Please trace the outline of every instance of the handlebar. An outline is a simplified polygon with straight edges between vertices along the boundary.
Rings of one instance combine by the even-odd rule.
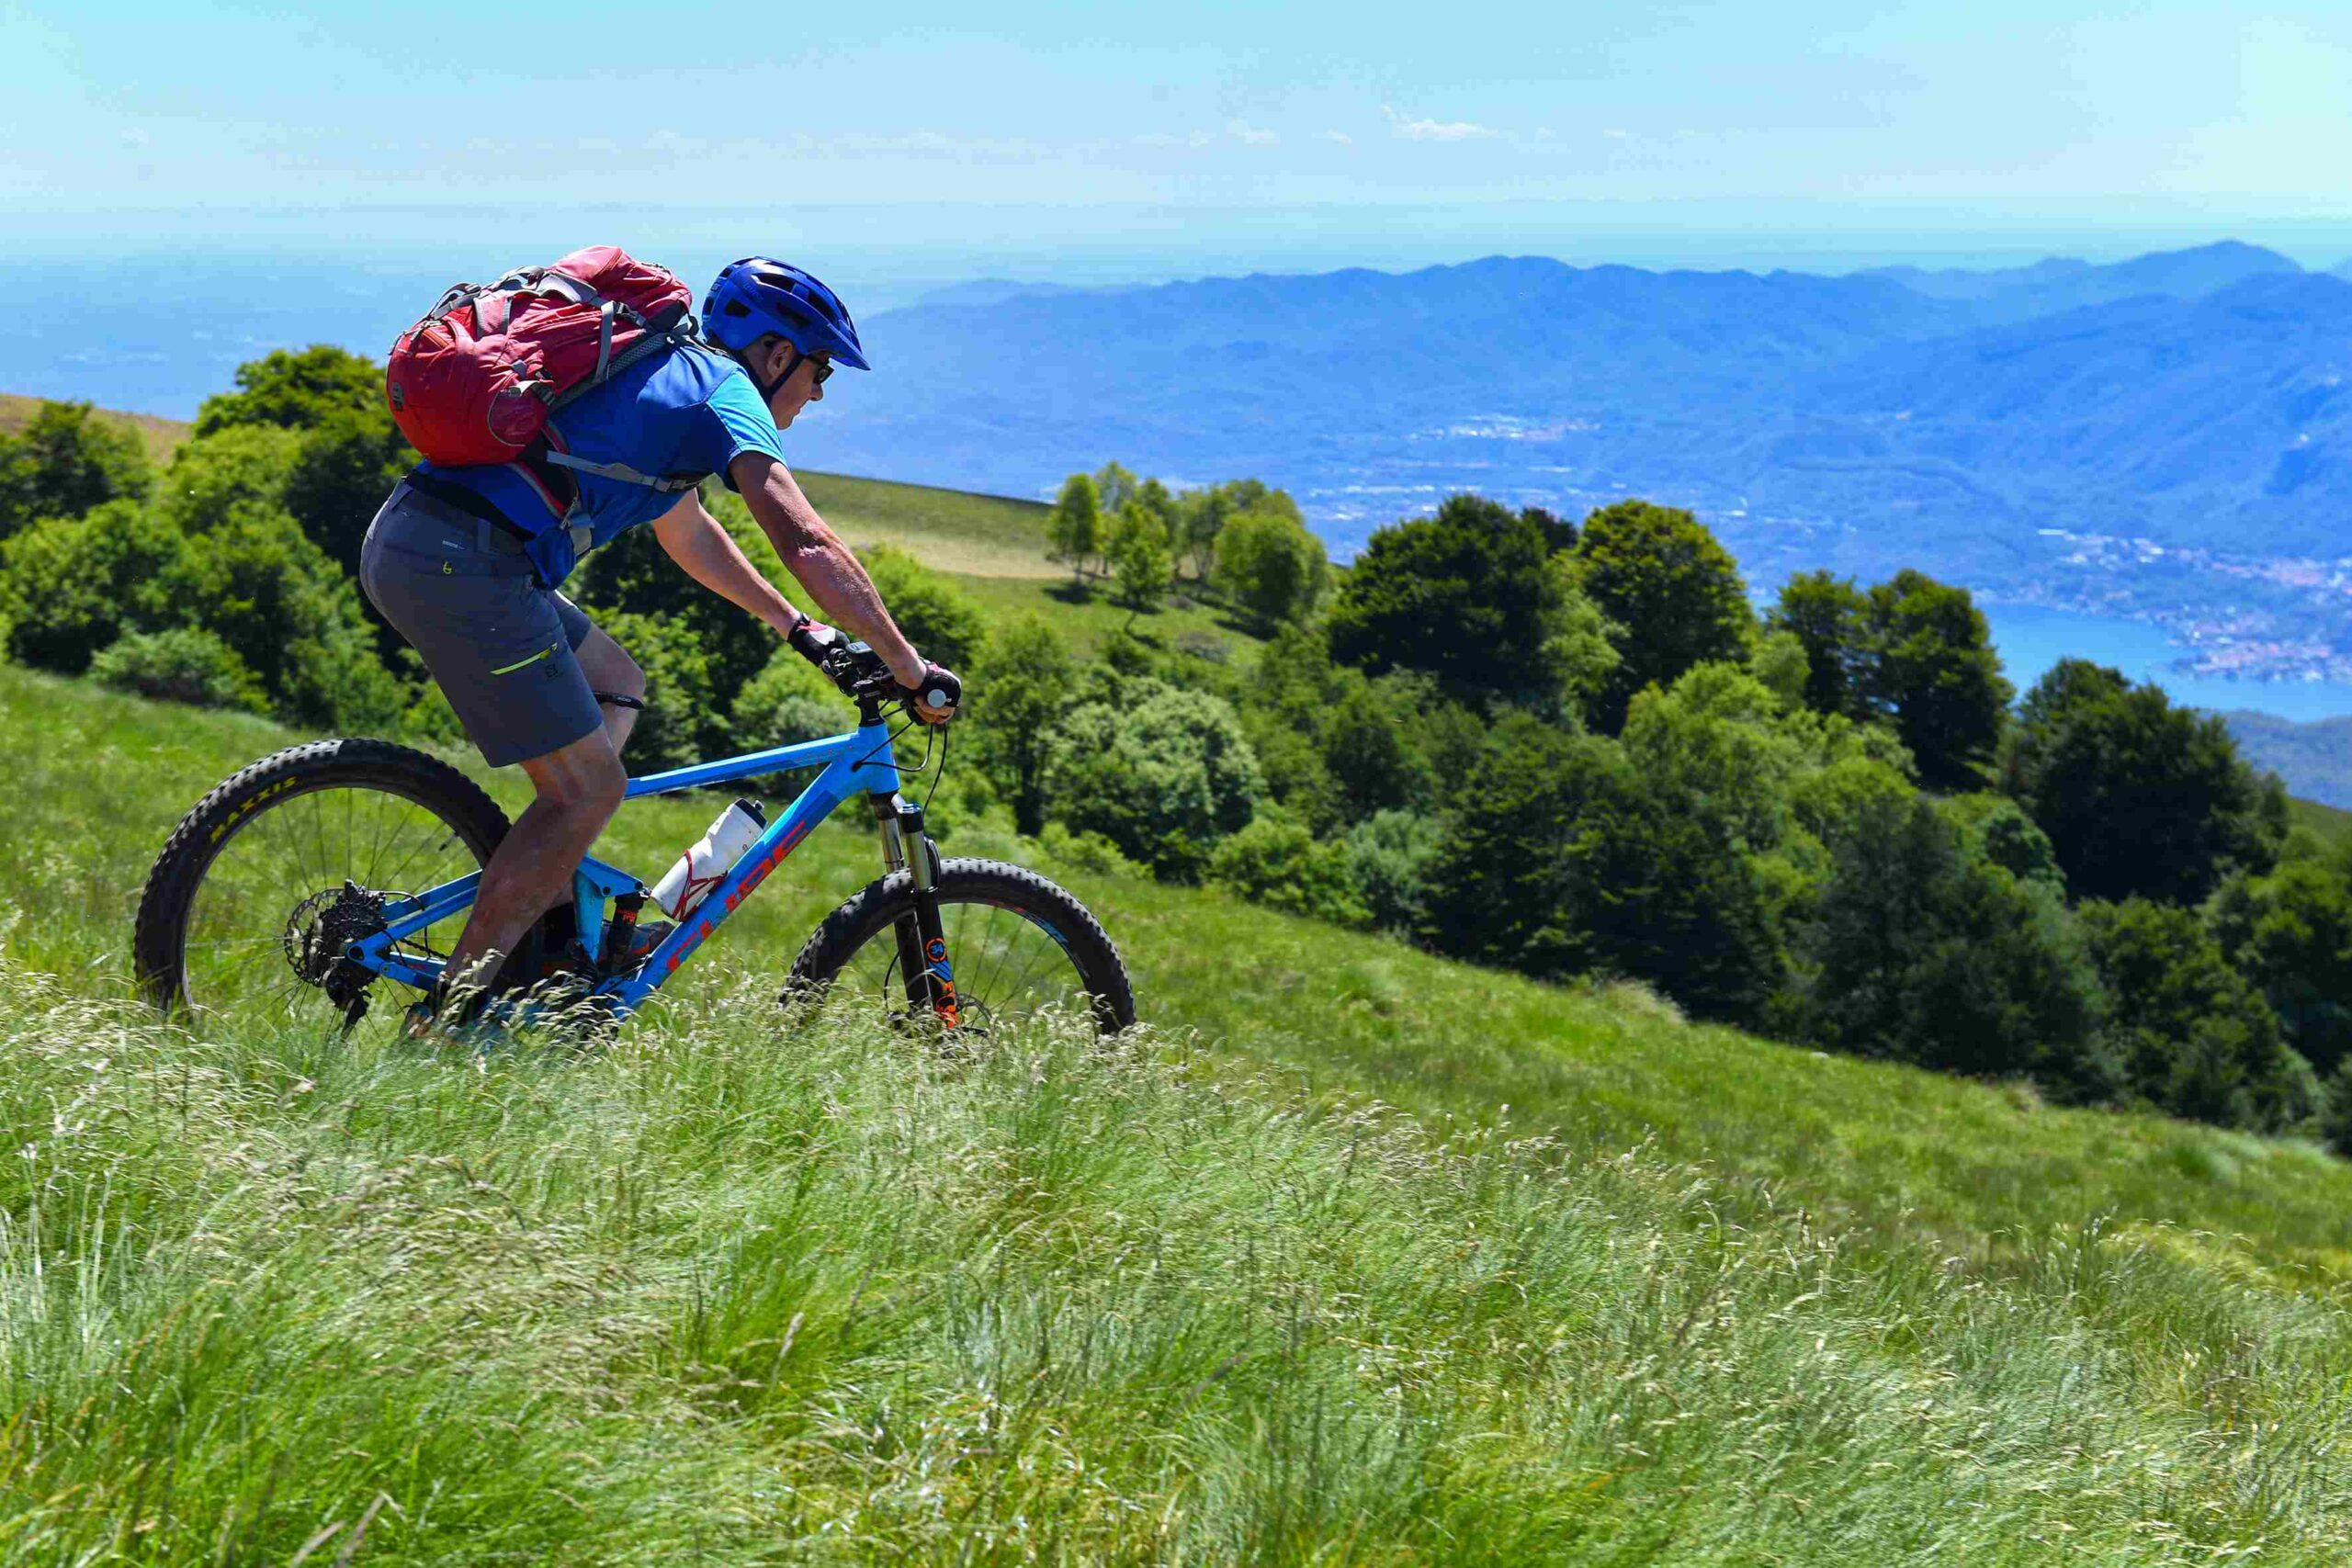
[[[850,640],[834,628],[821,626],[804,618],[789,636],[789,644],[863,709],[877,708],[884,704],[910,705],[920,697],[925,706],[952,715],[961,703],[961,683],[954,674],[936,663],[928,666],[922,687],[912,689],[900,684],[878,654],[865,642]]]

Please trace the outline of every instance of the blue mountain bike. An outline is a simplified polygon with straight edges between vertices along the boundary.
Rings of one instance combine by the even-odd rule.
[[[866,800],[879,826],[885,873],[824,919],[795,960],[780,998],[790,1005],[855,996],[903,1028],[965,1040],[1053,1010],[1112,1033],[1136,1021],[1131,986],[1113,941],[1077,898],[1042,876],[1010,863],[940,857],[919,807],[904,798],[893,746],[896,685],[872,651],[855,643],[840,649],[824,668],[858,706],[858,728],[840,735],[632,779],[628,799],[806,769],[821,770],[678,925],[646,953],[631,938],[648,890],[636,875],[590,857],[578,869],[561,951],[536,953],[531,981],[596,1016],[624,1020],[674,975],[827,816],[855,796]],[[161,1010],[221,1028],[316,1023],[350,1032],[386,988],[395,1015],[434,985],[508,819],[481,788],[448,764],[407,747],[375,739],[334,739],[293,747],[245,767],[205,796],[175,829],[148,879],[136,919],[133,954],[146,996]]]

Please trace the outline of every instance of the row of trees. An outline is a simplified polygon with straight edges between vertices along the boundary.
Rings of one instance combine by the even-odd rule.
[[[1070,474],[1061,488],[1046,525],[1049,557],[1072,567],[1074,587],[1086,588],[1089,573],[1110,580],[1118,603],[1140,611],[1155,608],[1187,578],[1194,591],[1211,592],[1261,631],[1312,615],[1333,579],[1323,544],[1306,528],[1301,510],[1289,495],[1251,478],[1175,492],[1156,478],[1139,479],[1114,461],[1093,474]]]
[[[1690,1010],[1794,1040],[1971,1073],[2029,1077],[2064,1101],[2148,1104],[2185,1116],[2270,1130],[2315,1125],[2331,1101],[2319,1078],[2345,1061],[2352,1022],[2352,863],[2287,829],[2284,792],[2243,761],[2222,726],[2096,664],[2062,662],[2018,703],[1968,592],[1910,570],[1867,588],[1821,572],[1794,578],[1759,616],[1728,553],[1689,513],[1633,501],[1599,510],[1578,524],[1457,495],[1431,516],[1381,529],[1317,610],[1286,618],[1246,668],[1122,636],[1081,666],[1044,625],[996,629],[978,666],[974,730],[1023,830],[1071,830],[1162,876],[1218,883],[1245,897],[1555,980],[1604,973],[1645,979]]]
[[[993,620],[949,581],[887,550],[868,564],[917,644],[972,673],[972,704],[935,813],[947,830],[1035,834],[1065,860],[1226,887],[1240,897],[1553,980],[1607,974],[1643,979],[1692,1012],[1826,1047],[2032,1081],[2067,1101],[2144,1104],[2229,1124],[2277,1130],[2352,1119],[2352,862],[2287,829],[2283,793],[2245,765],[2220,725],[2095,664],[2064,662],[2016,701],[1967,592],[1912,571],[1864,587],[1820,572],[1792,579],[1759,615],[1729,554],[1689,513],[1628,500],[1574,523],[1468,495],[1377,532],[1348,572],[1333,573],[1287,497],[1250,480],[1177,494],[1114,467],[1068,485],[1055,525],[1091,506],[1164,535],[1172,566],[1268,633],[1245,658],[1116,633],[1086,658],[1041,616]],[[373,367],[316,348],[250,364],[162,475],[85,410],[53,407],[0,449],[0,629],[13,658],[173,697],[267,709],[303,725],[456,739],[448,711],[350,583],[360,531],[407,457],[377,409]],[[632,750],[640,766],[836,730],[841,699],[759,626],[684,580],[641,532],[590,557],[571,588],[648,670],[652,705]],[[1061,553],[1080,570],[1119,575],[1115,544],[1070,532]],[[764,558],[738,502],[714,494],[713,510]]]

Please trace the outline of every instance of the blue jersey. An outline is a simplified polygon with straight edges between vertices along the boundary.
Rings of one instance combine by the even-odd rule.
[[[742,452],[762,452],[783,461],[779,431],[746,373],[736,363],[696,346],[653,355],[565,406],[548,422],[569,453],[586,461],[622,465],[651,476],[713,474],[732,489],[728,465]],[[420,471],[474,491],[523,529],[537,531],[526,550],[543,581],[552,588],[573,570],[578,549],[570,528],[560,526],[532,482],[509,464],[442,468],[426,461]],[[579,501],[570,521],[589,525],[588,547],[599,546],[676,506],[679,494],[604,476],[564,470],[579,486]]]

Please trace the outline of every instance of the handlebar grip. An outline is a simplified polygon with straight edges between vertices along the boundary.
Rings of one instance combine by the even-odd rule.
[[[962,690],[960,680],[951,671],[937,663],[931,663],[927,667],[921,683],[915,690],[917,696],[924,706],[937,712],[952,714],[960,707]]]

